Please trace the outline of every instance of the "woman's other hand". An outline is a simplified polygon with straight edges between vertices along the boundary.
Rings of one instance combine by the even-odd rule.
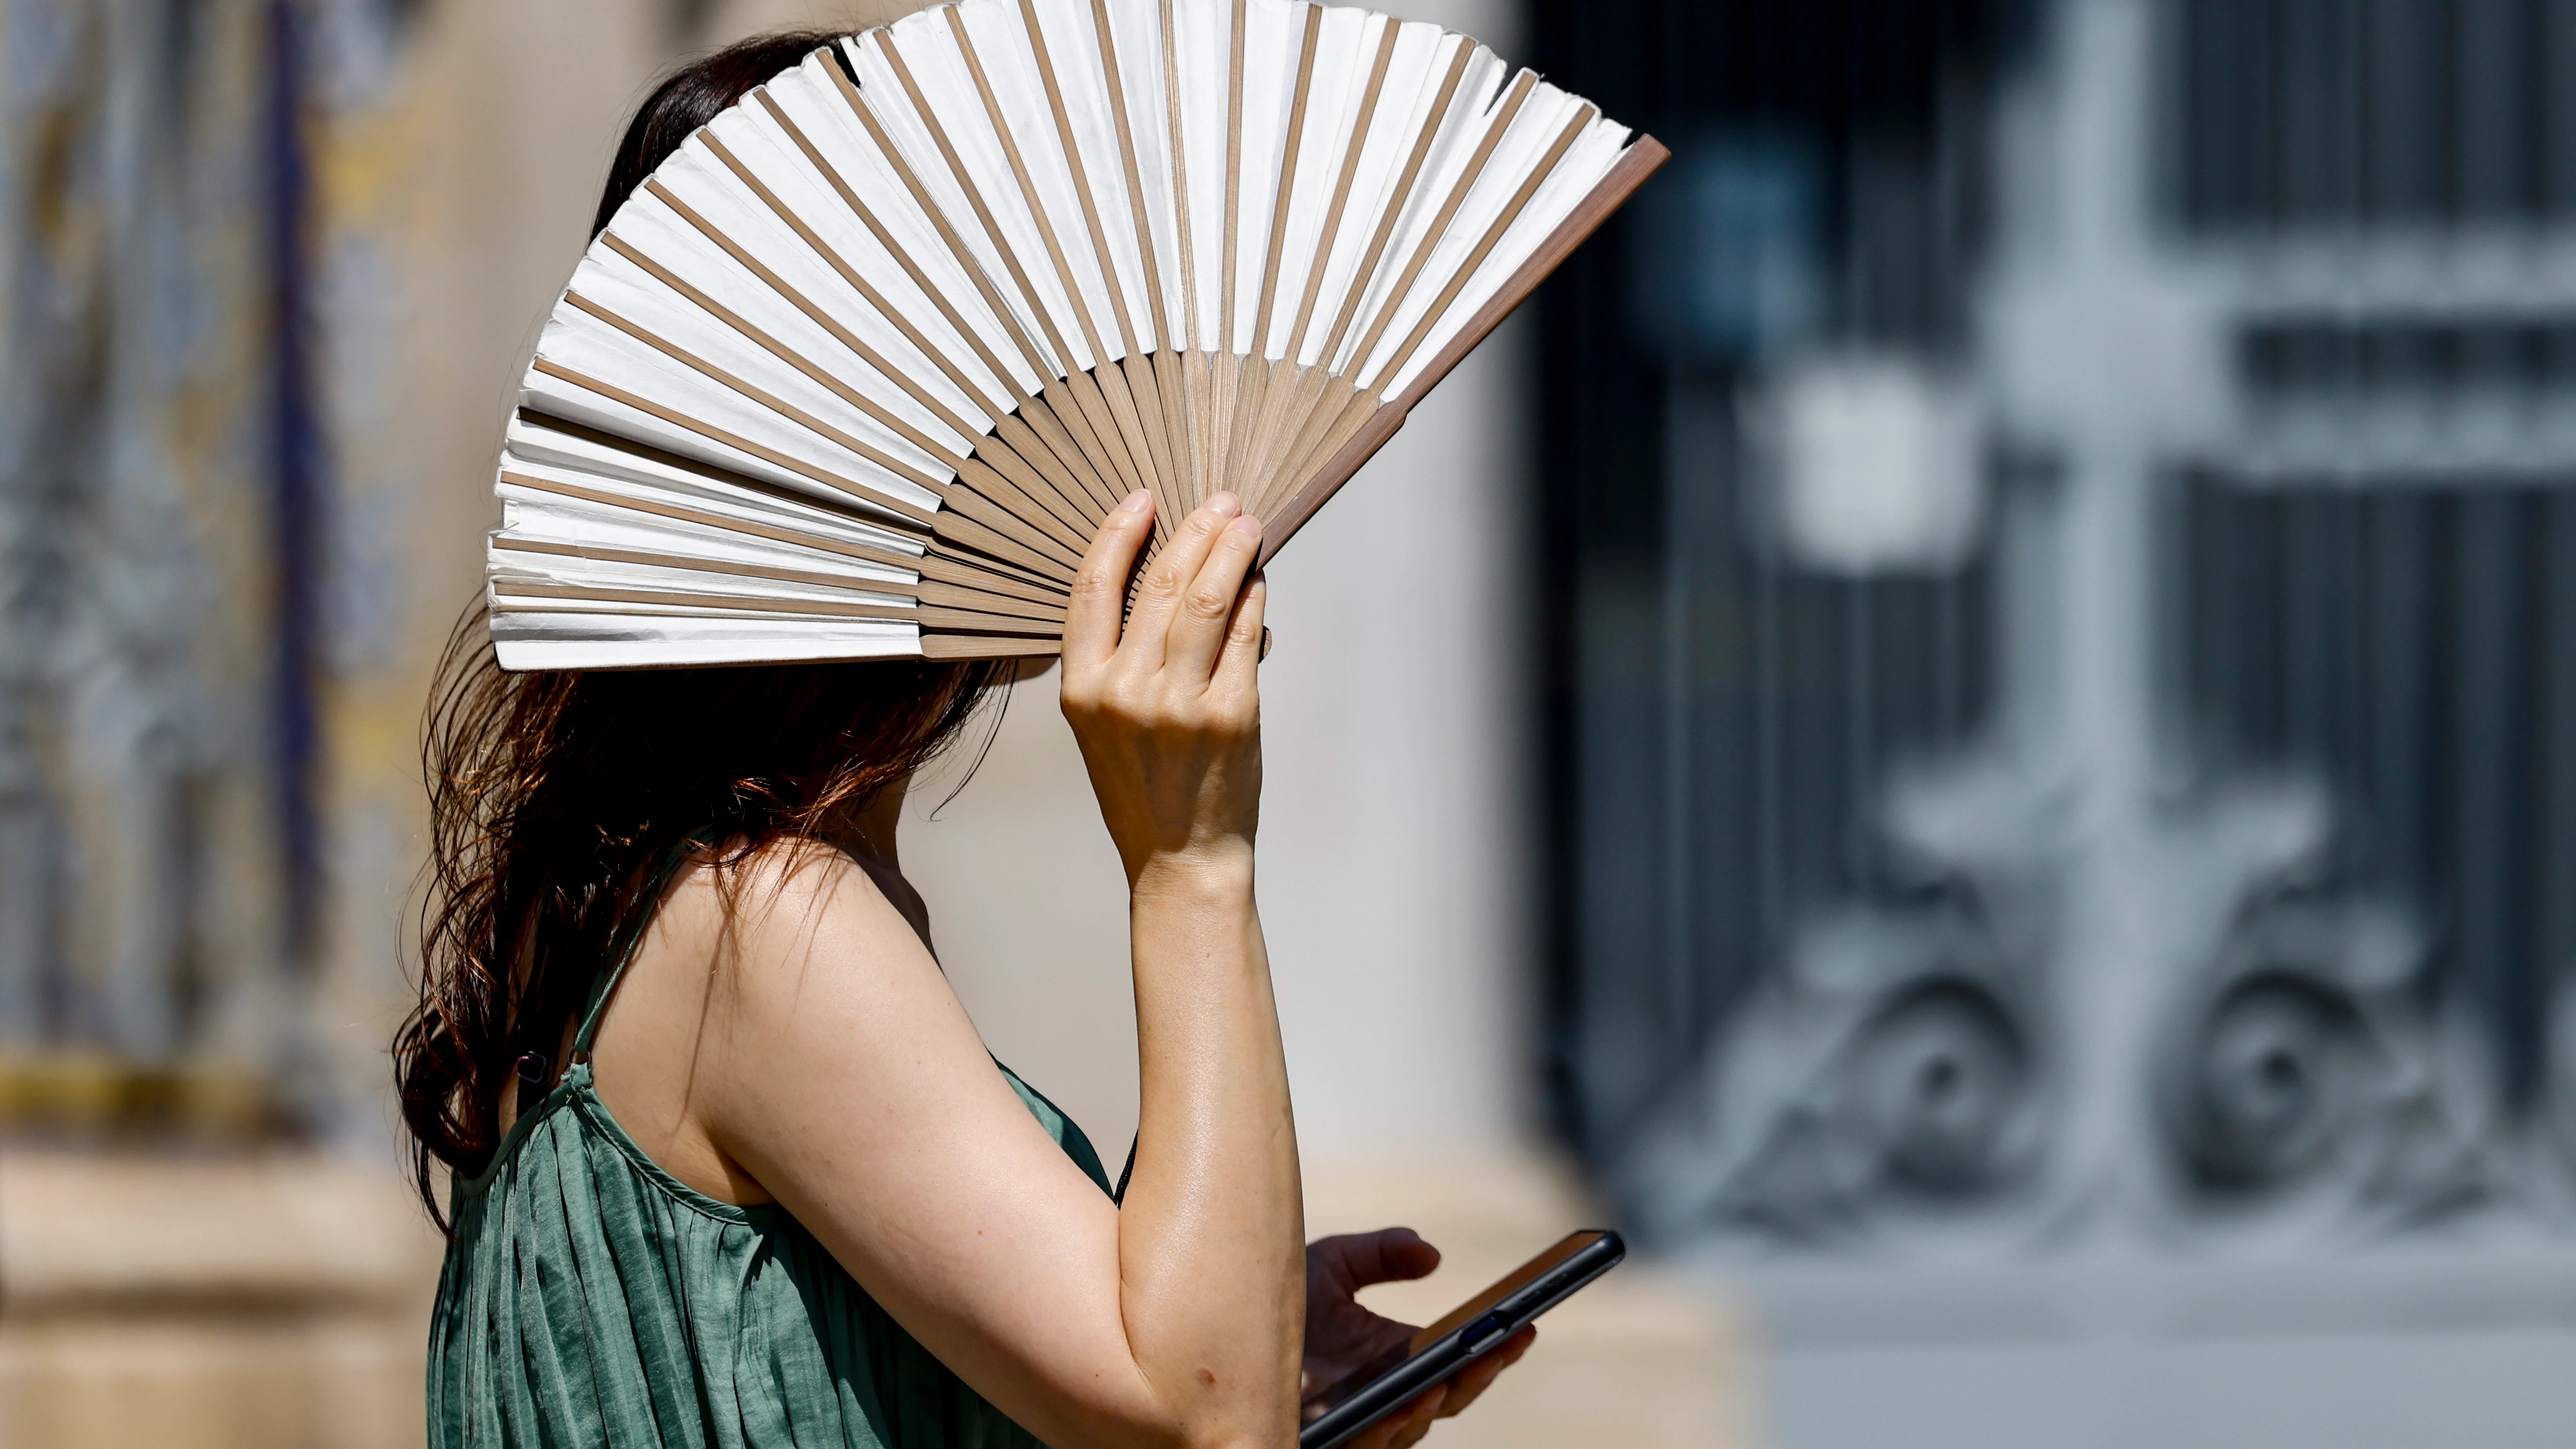
[[[1262,529],[1231,494],[1219,494],[1184,519],[1139,580],[1125,621],[1129,579],[1154,523],[1151,496],[1139,490],[1107,517],[1074,583],[1064,633],[1062,701],[1132,886],[1146,886],[1165,868],[1249,870],[1261,783],[1257,676],[1265,586],[1253,572]]]
[[[1418,1329],[1375,1314],[1357,1302],[1357,1290],[1374,1284],[1421,1279],[1435,1270],[1442,1258],[1436,1248],[1405,1227],[1317,1240],[1307,1248],[1307,1312],[1300,1398],[1320,1392],[1409,1339]],[[1510,1339],[1348,1442],[1351,1449],[1404,1449],[1426,1436],[1435,1420],[1459,1414],[1529,1349],[1537,1331],[1527,1326]]]

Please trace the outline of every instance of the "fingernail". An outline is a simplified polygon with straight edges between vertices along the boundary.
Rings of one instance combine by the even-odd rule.
[[[1121,504],[1121,511],[1133,514],[1143,514],[1151,505],[1151,496],[1148,491],[1140,489],[1130,494]]]
[[[1230,531],[1250,537],[1258,537],[1262,528],[1261,521],[1256,517],[1247,514],[1235,518],[1229,526]]]
[[[1229,492],[1221,492],[1210,497],[1203,506],[1212,512],[1222,515],[1238,513],[1241,508],[1240,500]]]

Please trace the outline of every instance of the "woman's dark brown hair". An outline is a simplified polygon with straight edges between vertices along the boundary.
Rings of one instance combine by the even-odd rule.
[[[724,845],[710,858],[735,862],[785,837],[819,838],[950,745],[991,686],[1010,677],[1010,665],[890,662],[618,672],[501,672],[479,606],[459,622],[433,685],[423,749],[431,806],[429,890],[424,907],[420,999],[394,1040],[397,1081],[424,1204],[444,1224],[436,1187],[442,1171],[480,1173],[498,1147],[502,1090],[522,1053],[552,1057],[614,947],[653,904],[644,897],[660,866],[694,836]],[[793,32],[748,41],[685,66],[663,81],[638,110],[618,151],[599,210],[600,229],[630,192],[701,125],[832,37]]]

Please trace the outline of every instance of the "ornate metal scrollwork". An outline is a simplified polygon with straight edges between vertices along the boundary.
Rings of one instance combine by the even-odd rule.
[[[1630,1175],[1631,1198],[1650,1213],[1649,1230],[1679,1236],[1712,1224],[1786,1240],[1846,1239],[1875,1232],[1891,1217],[1948,1217],[1968,1212],[2027,1181],[2040,1139],[2035,1038],[2019,978],[1966,911],[1936,909],[1913,914],[1855,910],[1819,922],[1801,935],[1780,978],[1744,1009],[1642,1136]]]
[[[2425,991],[2428,946],[2408,914],[2381,903],[2278,899],[2249,910],[2198,982],[2179,993],[2157,1088],[2162,1129],[2175,1179],[2187,1203],[2203,1209],[2239,1210],[2319,1195],[2367,1223],[2395,1226],[2443,1215],[2486,1199],[2495,1182],[2476,1093],[2464,1084],[2486,1075],[2465,1037],[2444,1037]]]
[[[2196,1187],[2215,1193],[2250,1193],[2291,1184],[2309,1176],[2326,1159],[2353,1113],[2354,1079],[2376,1065],[2347,994],[2299,974],[2274,971],[2239,982],[2207,1012],[2196,1042],[2175,1068],[2167,1127]]]

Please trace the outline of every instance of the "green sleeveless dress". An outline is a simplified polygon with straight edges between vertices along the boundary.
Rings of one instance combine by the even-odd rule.
[[[688,1188],[651,1160],[619,1127],[595,1091],[589,1054],[603,1009],[644,931],[639,921],[592,992],[562,1082],[519,1117],[482,1175],[453,1183],[450,1243],[431,1325],[427,1390],[429,1442],[436,1449],[1022,1449],[1039,1442],[978,1396],[895,1322],[783,1208],[727,1205]],[[1003,1066],[1012,1087],[1078,1166],[1110,1192],[1096,1151],[1069,1118]]]

